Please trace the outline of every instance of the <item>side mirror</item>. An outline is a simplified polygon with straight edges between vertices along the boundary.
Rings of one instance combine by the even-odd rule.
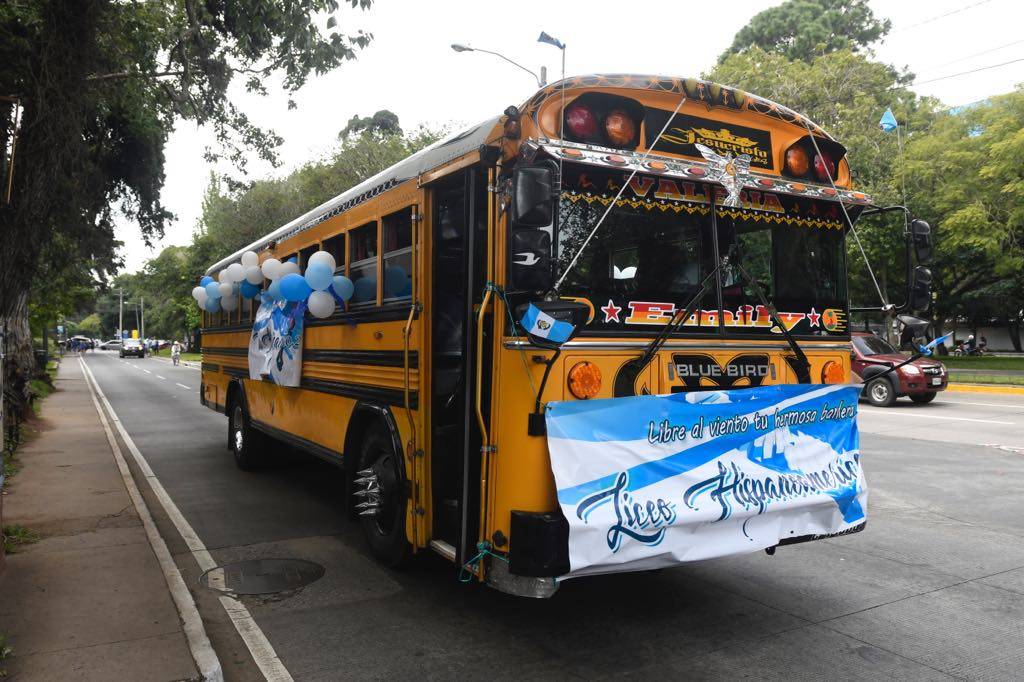
[[[547,301],[528,302],[517,307],[516,316],[530,341],[535,346],[550,349],[557,349],[570,340],[585,326],[590,315],[590,307],[577,301],[555,300]]]
[[[912,310],[927,311],[931,303],[931,291],[932,273],[927,267],[921,266],[914,267],[908,299]]]
[[[932,257],[933,249],[931,229],[929,223],[923,220],[915,219],[910,224],[911,237],[915,253],[916,259],[919,264],[926,265],[930,264]]]
[[[513,170],[511,223],[509,233],[509,289],[513,291],[544,291],[550,286],[553,268],[552,251],[555,238],[555,222],[558,191],[557,182],[557,173],[553,165],[518,166]]]

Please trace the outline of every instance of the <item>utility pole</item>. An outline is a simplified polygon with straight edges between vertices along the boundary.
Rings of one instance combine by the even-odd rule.
[[[123,341],[123,288],[119,288],[119,315],[118,328],[117,332],[119,341]]]
[[[145,322],[144,317],[144,300],[140,295],[141,324],[140,322],[140,338],[144,340],[145,339],[144,326]]]

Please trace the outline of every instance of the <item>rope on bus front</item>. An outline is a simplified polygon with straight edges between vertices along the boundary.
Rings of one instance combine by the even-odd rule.
[[[461,567],[458,578],[460,582],[465,583],[471,582],[477,571],[478,566],[487,555],[497,559],[508,562],[508,558],[490,551],[491,545],[489,542],[481,541],[476,546],[478,553]]]
[[[490,281],[485,283],[484,292],[489,290],[493,292],[503,301],[510,324],[513,336],[519,341],[519,336],[516,332],[517,328],[517,324],[512,314],[511,305],[504,290],[499,286]],[[536,390],[526,357],[526,350],[520,346],[519,350],[524,369],[531,388],[532,394],[536,395]]]

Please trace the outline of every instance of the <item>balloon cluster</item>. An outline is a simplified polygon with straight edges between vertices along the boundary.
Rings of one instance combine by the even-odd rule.
[[[239,298],[260,298],[262,304],[271,304],[279,301],[304,302],[310,313],[317,318],[326,318],[333,313],[338,302],[347,302],[354,293],[354,285],[347,277],[333,274],[337,263],[329,252],[318,251],[310,256],[304,274],[293,257],[284,263],[272,257],[260,264],[258,255],[251,250],[242,254],[241,263],[234,263],[219,271],[217,280],[206,275],[192,291],[192,296],[203,310],[214,314],[222,309],[229,312],[235,310],[239,303]],[[261,289],[265,278],[272,282],[265,292]]]

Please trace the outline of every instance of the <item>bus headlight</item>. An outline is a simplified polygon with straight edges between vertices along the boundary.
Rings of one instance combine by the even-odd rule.
[[[576,364],[571,368],[568,374],[568,386],[571,393],[578,399],[587,399],[592,398],[598,394],[601,388],[602,376],[600,370],[596,364],[588,361],[584,361]]]
[[[841,384],[847,381],[846,373],[843,367],[840,363],[833,361],[827,361],[824,365],[821,371],[821,381],[825,384]]]

